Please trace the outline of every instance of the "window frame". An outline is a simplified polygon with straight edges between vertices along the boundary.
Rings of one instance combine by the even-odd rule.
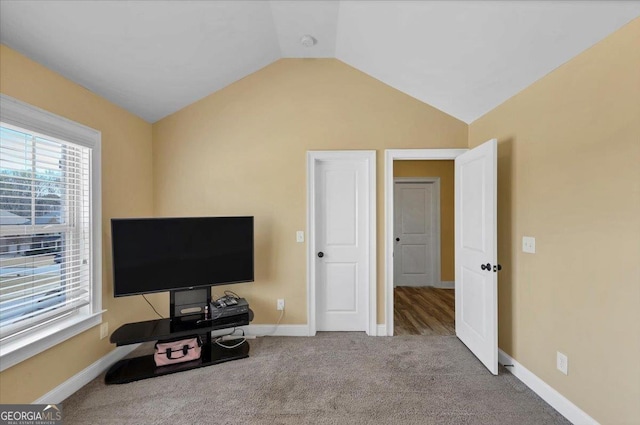
[[[82,201],[72,201],[68,198],[74,197],[78,198],[77,194],[72,195],[66,194],[67,198],[63,203],[67,206],[71,204],[74,208],[68,210],[64,220],[59,224],[47,224],[3,225],[0,229],[0,234],[19,235],[29,235],[39,237],[47,235],[64,234],[72,239],[79,236],[83,227]],[[43,323],[48,323],[59,318],[73,314],[86,314],[92,311],[91,306],[71,307],[62,306],[62,311],[54,309],[25,322],[16,322],[0,327],[0,345],[3,337],[16,338],[8,335],[18,335],[23,332],[27,332]],[[66,141],[47,135],[6,123],[0,120],[2,127],[16,132],[28,134],[31,138],[31,155],[34,161],[36,157],[37,145],[35,139],[40,138],[57,144],[68,145]],[[82,179],[82,184],[74,183],[75,186],[87,186],[92,194],[91,181],[91,175],[88,180]],[[31,223],[36,223],[37,217],[35,204],[31,204]],[[93,241],[93,235],[90,228],[91,224],[91,217],[87,217],[86,225],[89,232],[89,236]],[[87,150],[90,158],[93,153],[93,149],[73,143],[74,146]],[[93,265],[93,259],[88,263],[90,275]],[[34,194],[34,186],[30,187],[32,202]],[[75,282],[67,280],[66,283],[75,286]],[[32,172],[36,170],[34,162],[32,160]],[[72,273],[82,273],[81,270],[76,269]],[[84,204],[92,205],[89,198]],[[86,164],[92,169],[91,160]],[[69,178],[65,177],[66,182],[69,183]],[[92,295],[91,287],[88,295]],[[93,247],[88,248],[93,252]]]
[[[13,366],[97,325],[102,323],[102,254],[101,164],[101,132],[28,104],[6,95],[0,93],[0,121],[9,125],[86,147],[91,149],[91,164],[90,227],[92,243],[91,281],[91,301],[88,308],[81,308],[72,314],[51,321],[32,330],[28,330],[0,343],[0,372]]]

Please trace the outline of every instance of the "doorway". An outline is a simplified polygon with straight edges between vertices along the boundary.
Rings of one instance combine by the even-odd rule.
[[[454,244],[454,160],[396,160],[394,164],[394,276],[393,280],[394,292],[394,335],[455,335]]]
[[[406,150],[385,150],[385,261],[386,265],[385,284],[385,315],[386,335],[395,335],[394,304],[395,297],[394,276],[395,272],[394,257],[395,244],[394,227],[396,219],[394,209],[394,177],[411,177],[421,173],[423,178],[427,175],[415,169],[424,161],[436,161],[449,162],[468,151],[467,149],[408,149]],[[407,293],[398,294],[399,308],[407,317],[409,310],[403,306],[412,307],[412,298],[417,300],[419,296],[416,292],[432,290],[428,288],[424,289],[420,288],[416,289],[411,289],[397,291]],[[441,274],[438,278],[440,282],[433,286],[450,287],[454,284],[454,277],[448,273],[441,275],[444,270],[441,260]],[[440,212],[441,226],[445,224],[441,221],[450,216],[448,212],[442,213],[442,207]],[[450,245],[443,250],[441,245],[441,253],[445,251],[450,252],[454,247]],[[450,304],[452,296],[443,302]],[[453,267],[453,259],[451,263],[448,267]],[[449,239],[442,239],[441,241],[449,241]],[[442,192],[442,178],[440,184]],[[446,289],[442,296],[446,295]],[[430,307],[425,305],[426,310]]]
[[[394,335],[394,318],[393,314],[394,300],[393,284],[394,268],[393,259],[395,243],[393,232],[394,218],[393,200],[394,196],[394,162],[408,160],[442,160],[453,159],[455,163],[455,203],[454,208],[455,248],[455,334],[486,367],[494,375],[498,373],[497,322],[497,273],[500,269],[497,258],[497,139],[492,139],[472,149],[417,149],[385,151],[385,294],[386,335]]]

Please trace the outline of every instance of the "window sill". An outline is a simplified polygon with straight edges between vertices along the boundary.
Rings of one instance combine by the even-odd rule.
[[[34,332],[25,335],[13,341],[9,341],[5,342],[0,345],[0,372],[13,366],[52,347],[97,325],[102,322],[102,313],[105,311],[101,311],[91,315],[76,315],[59,321]]]

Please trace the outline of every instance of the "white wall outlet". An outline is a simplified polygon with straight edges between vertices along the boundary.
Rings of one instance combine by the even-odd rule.
[[[299,244],[300,243],[304,242],[304,231],[297,231],[296,234],[296,240]]]
[[[522,241],[522,251],[526,253],[532,253],[532,254],[536,252],[535,245],[535,237],[523,236]]]
[[[277,299],[277,305],[276,307],[278,311],[281,311],[285,309],[285,300],[283,299]]]
[[[109,333],[109,331],[108,322],[105,322],[100,325],[100,338],[101,340],[107,337]]]
[[[568,375],[568,357],[564,354],[560,352],[557,352],[557,369],[561,372],[566,375]]]

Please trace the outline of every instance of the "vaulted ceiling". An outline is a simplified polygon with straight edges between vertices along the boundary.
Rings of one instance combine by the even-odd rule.
[[[16,50],[150,122],[154,122],[244,77],[281,58],[336,58],[401,91],[468,123],[476,119],[546,74],[640,15],[640,1],[99,1],[28,1],[0,0],[0,42]],[[311,47],[305,47],[300,40],[307,33],[318,41]]]

